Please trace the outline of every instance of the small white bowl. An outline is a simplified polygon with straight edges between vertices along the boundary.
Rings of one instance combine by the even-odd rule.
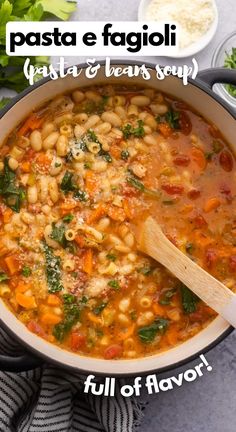
[[[215,0],[212,0],[213,5],[215,13],[215,18],[211,26],[207,32],[196,42],[192,44],[185,48],[179,50],[175,55],[171,55],[171,57],[176,58],[182,58],[192,56],[204,49],[211,41],[213,38],[216,32],[218,24],[218,11]],[[147,22],[146,14],[148,5],[152,1],[150,0],[141,0],[139,7],[138,14],[138,20],[143,22]],[[168,0],[164,1],[168,2]]]

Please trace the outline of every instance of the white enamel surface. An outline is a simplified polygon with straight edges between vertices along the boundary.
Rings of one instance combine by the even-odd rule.
[[[2,300],[0,300],[0,319],[22,340],[30,347],[50,358],[62,364],[76,368],[85,371],[91,371],[95,373],[114,374],[136,374],[171,366],[188,358],[203,350],[221,336],[230,326],[220,317],[216,318],[208,327],[192,338],[177,347],[160,354],[140,359],[131,360],[109,361],[84,357],[69,352],[61,349],[47,342],[35,335],[29,332],[25,326],[9,311]],[[175,97],[183,100],[191,105],[205,117],[217,125],[231,145],[235,145],[236,123],[232,116],[217,102],[212,98],[201,90],[191,85],[183,86],[182,82],[176,78],[170,77],[162,81],[158,81],[153,72],[151,81],[147,81],[145,85],[154,87]],[[21,120],[35,108],[51,98],[65,91],[69,91],[75,88],[97,84],[105,81],[102,69],[97,78],[91,81],[87,79],[82,75],[75,79],[69,77],[63,80],[51,81],[37,88],[14,105],[4,116],[0,121],[0,143],[3,143],[3,141],[8,134],[17,124]],[[128,79],[128,84],[139,84],[144,85],[144,81],[140,78]],[[109,79],[109,83],[127,83],[127,79],[114,79]]]
[[[218,11],[215,0],[212,0],[214,10],[215,14],[215,18],[210,28],[209,29],[199,40],[187,47],[179,50],[179,52],[175,55],[171,55],[171,57],[176,58],[182,58],[192,56],[203,50],[211,41],[213,38],[216,32],[218,25],[219,18]],[[150,4],[151,0],[141,0],[140,3],[138,13],[138,19],[139,21],[148,22],[146,17],[148,5]]]

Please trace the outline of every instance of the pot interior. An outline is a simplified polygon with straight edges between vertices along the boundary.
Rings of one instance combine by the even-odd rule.
[[[124,77],[116,78],[105,78],[103,65],[93,80],[86,78],[84,70],[77,79],[71,76],[53,81],[44,81],[15,103],[13,107],[0,119],[0,142],[2,146],[5,139],[8,135],[17,125],[22,120],[34,109],[63,92],[73,90],[77,88],[107,83],[116,84],[130,84],[152,87],[170,95],[175,98],[182,100],[191,106],[209,121],[216,124],[229,144],[233,147],[235,139],[235,121],[231,114],[216,100],[200,88],[191,84],[184,86],[181,80],[172,76],[168,77],[161,81],[156,78],[155,70],[150,71],[152,80],[146,81],[141,77],[128,78]],[[7,308],[4,302],[0,299],[0,313],[1,319],[14,334],[30,348],[52,360],[61,364],[84,371],[114,375],[119,374],[137,374],[171,367],[203,351],[226,333],[230,328],[228,323],[218,316],[212,323],[194,337],[178,346],[162,353],[139,359],[129,360],[116,360],[110,361],[85,357],[63,350],[49,343],[28,331],[25,327]],[[121,68],[128,68],[124,64]]]

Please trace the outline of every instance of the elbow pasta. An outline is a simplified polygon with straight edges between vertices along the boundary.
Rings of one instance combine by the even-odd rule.
[[[61,95],[37,110],[11,133],[7,142],[0,147],[0,174],[1,178],[0,207],[1,238],[0,243],[0,295],[10,309],[29,330],[66,349],[83,355],[107,359],[131,359],[155,354],[171,348],[191,337],[210,323],[216,314],[159,264],[138,251],[136,239],[138,225],[150,214],[157,219],[172,242],[194,260],[231,289],[236,292],[235,207],[236,185],[234,155],[218,130],[184,103],[157,92],[153,89],[119,86],[115,85],[73,90],[72,94]]]

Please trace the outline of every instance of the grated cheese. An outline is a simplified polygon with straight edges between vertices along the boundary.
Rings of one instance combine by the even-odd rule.
[[[210,28],[215,18],[215,12],[213,2],[212,0],[151,0],[150,4],[148,5],[146,17],[147,20],[156,21],[165,21],[163,22],[173,21],[180,25],[180,37],[179,44],[180,48],[185,48],[199,40]]]

